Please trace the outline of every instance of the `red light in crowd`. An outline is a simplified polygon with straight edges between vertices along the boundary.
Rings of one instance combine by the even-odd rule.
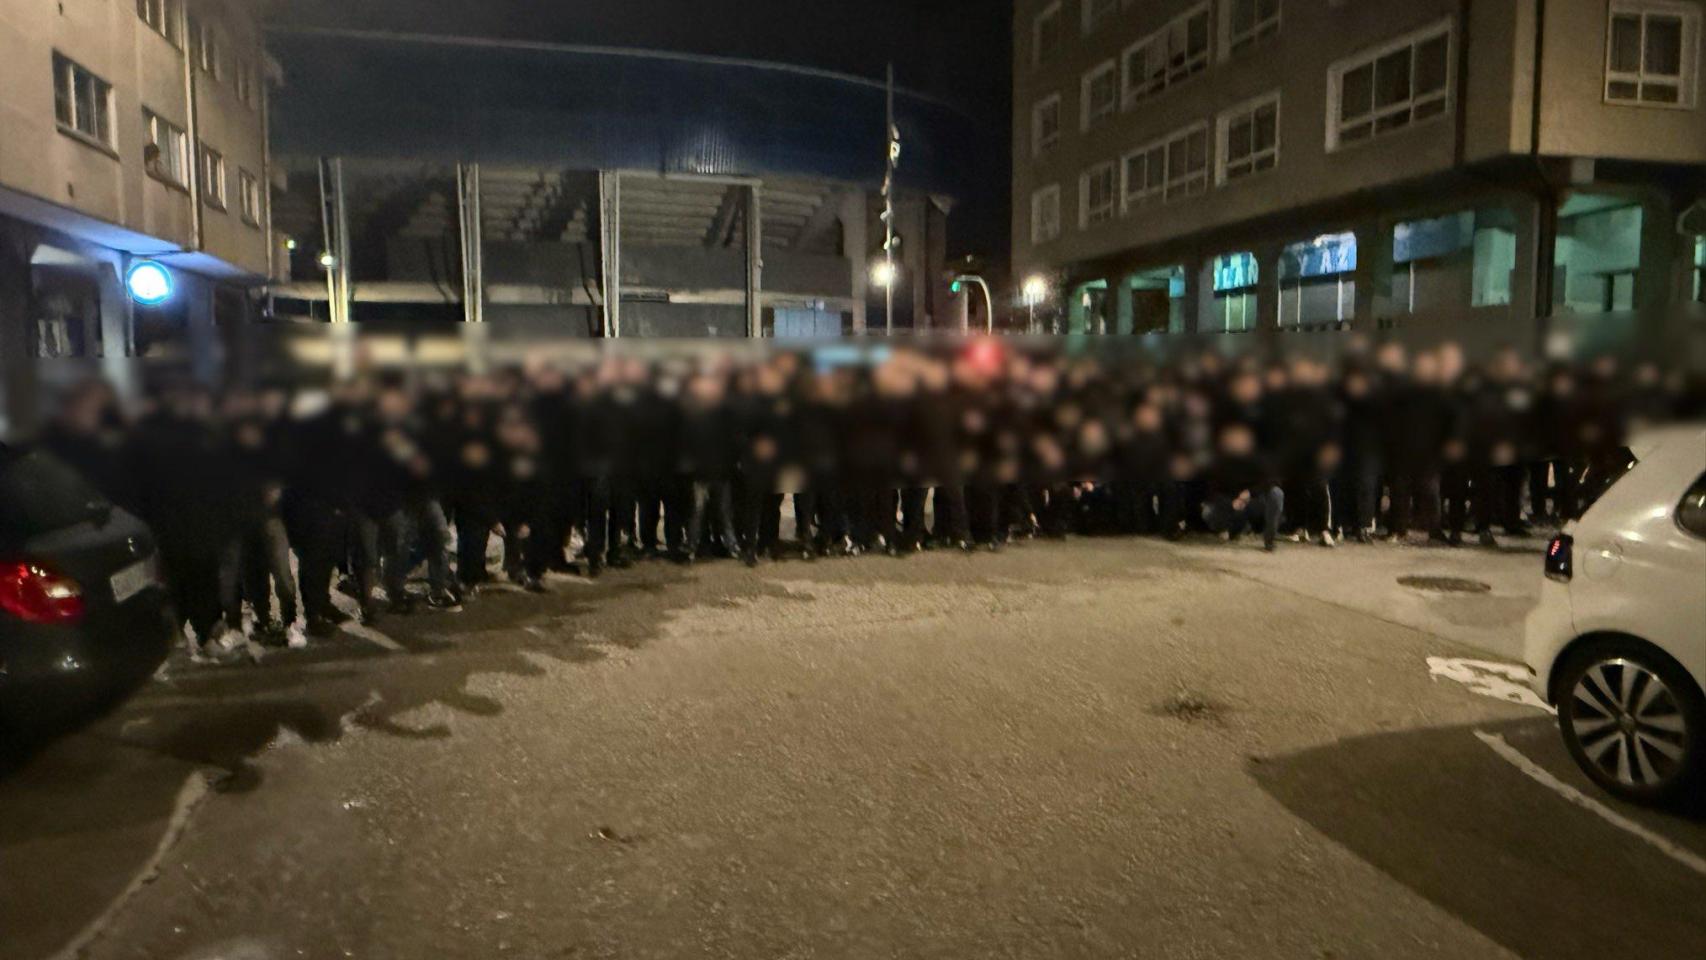
[[[85,612],[81,589],[76,582],[32,563],[8,563],[0,566],[0,610],[30,623],[49,624],[77,622]]]
[[[977,368],[984,371],[994,371],[1000,368],[1002,357],[1002,351],[1000,345],[991,340],[981,340],[973,343],[968,347],[967,354],[968,361]]]

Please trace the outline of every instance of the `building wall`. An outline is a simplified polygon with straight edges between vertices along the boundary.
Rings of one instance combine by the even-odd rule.
[[[1706,106],[1702,105],[1700,66],[1696,67],[1691,108],[1633,106],[1606,102],[1603,65],[1607,62],[1608,22],[1605,0],[1547,0],[1540,149],[1543,154],[1699,164],[1706,160]],[[1706,22],[1706,0],[1667,0],[1667,6],[1696,9],[1699,22]],[[1700,63],[1702,39],[1698,30],[1693,39],[1694,56]]]
[[[0,6],[0,135],[0,185],[189,250],[194,244],[193,215],[189,193],[146,174],[142,155],[148,139],[142,111],[146,107],[181,128],[189,128],[190,113],[183,50],[139,20],[135,0],[9,0]],[[231,215],[208,213],[204,250],[247,273],[265,274],[268,249],[263,229],[240,224],[238,167],[262,177],[265,133],[259,103],[264,89],[258,33],[251,19],[210,1],[195,7],[202,19],[217,25],[228,64],[240,55],[255,73],[256,108],[239,104],[231,73],[216,83],[199,71],[196,76],[202,137],[226,155]],[[112,85],[110,150],[60,130],[56,120],[53,58],[56,51]],[[183,37],[181,21],[173,34]]]
[[[1191,0],[1125,2],[1087,37],[1082,29],[1083,0],[1060,0],[1062,43],[1051,59],[1034,67],[1034,19],[1052,0],[1021,0],[1015,5],[1014,194],[1013,242],[1017,270],[1052,269],[1199,236],[1216,229],[1445,174],[1464,164],[1529,152],[1532,146],[1537,0],[1409,0],[1405,4],[1283,0],[1280,32],[1244,51],[1224,57],[1217,42],[1227,0],[1211,2],[1215,49],[1208,69],[1082,132],[1082,78],[1091,68],[1112,58],[1117,68],[1127,47],[1197,4]],[[1607,0],[1548,0],[1543,41],[1541,154],[1698,164],[1706,160],[1706,115],[1698,89],[1688,109],[1607,104],[1604,97],[1608,18]],[[1111,221],[1080,230],[1081,174],[1098,161],[1119,161],[1129,151],[1198,120],[1209,123],[1212,182],[1216,116],[1223,110],[1276,89],[1281,94],[1277,167],[1209,190],[1207,194],[1117,213]],[[1442,21],[1454,24],[1452,105],[1445,114],[1337,151],[1328,151],[1329,68],[1337,62]],[[1057,240],[1035,247],[1031,233],[1032,192],[1050,183],[1060,185],[1062,232]],[[1032,109],[1050,93],[1061,96],[1061,141],[1038,158],[1032,154]],[[1706,7],[1706,0],[1675,0],[1685,7]],[[1205,248],[1190,255],[1212,255],[1225,251]],[[1462,126],[1462,157],[1458,155],[1458,125]]]

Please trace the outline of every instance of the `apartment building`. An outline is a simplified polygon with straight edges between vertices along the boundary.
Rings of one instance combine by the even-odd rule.
[[[127,368],[126,358],[170,352],[187,344],[204,367],[216,361],[217,325],[247,313],[245,289],[266,279],[270,255],[266,131],[267,63],[251,4],[213,0],[8,0],[0,6],[0,372],[14,429],[20,428],[43,378],[98,361],[115,374]],[[146,307],[126,287],[130,271],[143,260],[164,266],[171,295]]]
[[[1016,272],[1048,278],[1064,329],[1094,333],[1255,333],[1256,340],[1331,348],[1337,331],[1377,331],[1419,343],[1452,337],[1482,348],[1503,342],[1540,350],[1567,333],[1578,343],[1660,346],[1706,328],[1701,278],[1706,274],[1706,106],[1701,100],[1703,0],[1021,0],[1016,4],[1013,246]]]

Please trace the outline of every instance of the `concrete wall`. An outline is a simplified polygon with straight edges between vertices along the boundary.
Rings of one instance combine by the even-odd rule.
[[[142,112],[145,106],[179,127],[188,128],[190,112],[184,74],[184,52],[140,21],[133,0],[8,0],[0,5],[0,151],[0,185],[187,249],[193,244],[191,200],[187,192],[150,177],[144,170],[143,152],[147,139]],[[262,230],[239,223],[239,167],[261,177],[264,135],[261,112],[239,104],[230,70],[217,85],[206,74],[196,73],[202,137],[226,156],[230,214],[208,214],[205,250],[254,275],[265,273],[268,246]],[[56,123],[52,63],[55,50],[112,84],[111,118],[114,143],[110,151],[60,131]],[[257,104],[261,88],[259,36],[251,19],[210,1],[197,8],[203,19],[218,24],[228,65],[239,55],[256,71]]]

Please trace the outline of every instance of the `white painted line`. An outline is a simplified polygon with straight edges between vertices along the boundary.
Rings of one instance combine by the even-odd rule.
[[[1501,736],[1475,730],[1475,736],[1501,757],[1515,766],[1527,776],[1573,803],[1595,814],[1609,823],[1637,837],[1684,866],[1706,877],[1706,859],[1654,832],[1558,779],[1514,748]]]
[[[1528,685],[1526,669],[1518,665],[1493,661],[1429,656],[1427,660],[1430,676],[1437,678],[1443,677],[1462,684],[1475,694],[1507,702],[1533,707],[1554,714],[1556,709],[1545,703]]]
[[[47,960],[74,960],[82,955],[104,932],[107,927],[142,888],[154,879],[162,861],[187,828],[191,814],[208,792],[208,781],[202,773],[196,771],[187,778],[179,791],[165,829],[153,852],[119,895],[66,945]]]
[[[376,629],[359,623],[352,622],[342,626],[342,630],[391,652],[407,652],[407,648]]]

